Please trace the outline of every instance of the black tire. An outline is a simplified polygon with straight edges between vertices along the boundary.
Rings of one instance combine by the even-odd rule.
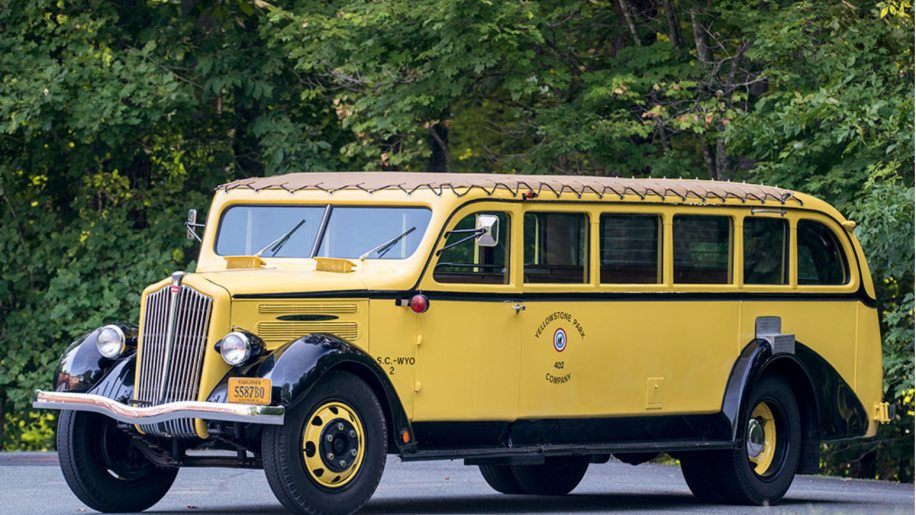
[[[771,505],[778,503],[791,486],[799,464],[801,452],[801,420],[796,399],[789,385],[782,378],[771,376],[762,379],[754,387],[743,409],[739,428],[746,428],[754,407],[761,403],[766,403],[773,412],[778,437],[773,463],[764,474],[758,474],[752,467],[748,458],[747,443],[747,431],[742,429],[739,434],[739,449],[721,455],[722,484],[725,497],[734,504]]]
[[[505,494],[522,494],[526,492],[521,486],[513,473],[512,468],[507,465],[479,465],[480,472],[487,483],[496,491]]]
[[[780,377],[770,376],[762,379],[754,386],[741,412],[739,427],[738,447],[734,450],[684,454],[682,461],[682,470],[690,488],[698,498],[704,501],[754,505],[772,505],[778,503],[789,489],[796,473],[800,459],[801,449],[801,421],[797,402],[789,385]],[[774,418],[768,423],[775,431],[772,458],[767,466],[752,463],[748,443],[749,424],[755,409],[763,403]],[[755,470],[761,465],[764,470]]]
[[[557,496],[566,495],[576,487],[584,476],[589,464],[589,458],[585,456],[574,456],[570,457],[548,457],[544,464],[512,466],[513,475],[526,494]]]
[[[326,374],[299,405],[288,411],[284,425],[265,427],[262,439],[262,456],[265,473],[272,491],[287,510],[294,513],[325,514],[342,514],[355,512],[365,504],[375,491],[383,473],[387,451],[387,434],[384,414],[381,405],[370,387],[357,377],[345,372],[332,371]],[[307,420],[313,425],[323,427],[322,434],[336,426],[338,419],[322,420],[314,416],[316,411],[329,404],[340,403],[352,410],[362,425],[363,437],[356,447],[362,447],[362,460],[344,485],[331,487],[320,483],[323,474],[316,479],[306,467],[306,446],[303,439],[308,433]],[[323,460],[322,450],[318,450],[318,459]]]
[[[686,453],[680,456],[681,469],[685,480],[689,488],[695,497],[702,502],[719,504],[726,502],[726,497],[722,494],[717,473],[713,465],[719,460],[717,453],[721,454],[721,451],[698,451]]]
[[[56,439],[61,469],[68,485],[74,494],[89,507],[100,512],[133,512],[142,511],[156,504],[168,492],[178,472],[178,468],[159,468],[149,461],[132,446],[130,436],[117,429],[113,420],[98,414],[85,412],[61,411]]]

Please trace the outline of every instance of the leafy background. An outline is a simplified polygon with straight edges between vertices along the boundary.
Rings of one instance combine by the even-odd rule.
[[[700,177],[776,184],[821,196],[855,220],[877,283],[884,346],[886,398],[897,402],[897,418],[873,440],[826,446],[823,457],[826,473],[913,481],[913,299],[914,241],[913,11],[911,0],[778,1],[594,0],[587,2],[446,0],[336,1],[190,0],[0,0],[0,395],[0,441],[5,449],[44,449],[52,445],[53,416],[29,410],[30,390],[50,383],[53,364],[68,340],[109,320],[137,319],[139,291],[175,269],[193,268],[195,247],[184,239],[180,224],[188,207],[205,208],[214,186],[234,178],[314,170],[413,170]]]

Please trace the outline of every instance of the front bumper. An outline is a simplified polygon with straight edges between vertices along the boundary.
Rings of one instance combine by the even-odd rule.
[[[283,425],[285,413],[285,407],[191,401],[173,402],[154,406],[142,407],[130,406],[99,395],[82,393],[55,392],[36,390],[33,402],[33,408],[96,412],[119,421],[132,424],[151,424],[175,419],[194,418],[216,421],[238,422],[273,425]]]

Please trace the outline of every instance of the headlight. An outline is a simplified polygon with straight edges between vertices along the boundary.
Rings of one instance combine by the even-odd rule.
[[[121,328],[115,325],[106,325],[100,329],[96,338],[97,348],[101,355],[110,359],[118,358],[126,349],[126,339],[124,333]]]
[[[243,364],[252,356],[252,344],[251,340],[245,333],[235,331],[230,333],[221,340],[220,347],[220,352],[222,357],[227,364],[234,366]]]

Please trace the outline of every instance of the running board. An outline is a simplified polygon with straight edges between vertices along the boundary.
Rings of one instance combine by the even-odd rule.
[[[401,461],[417,461],[459,459],[464,459],[467,464],[477,464],[475,460],[488,460],[506,458],[529,458],[547,456],[589,455],[619,453],[674,452],[709,450],[731,450],[736,445],[730,441],[690,441],[679,440],[671,441],[629,442],[601,444],[537,445],[514,447],[501,447],[419,450],[409,453],[400,453]]]

